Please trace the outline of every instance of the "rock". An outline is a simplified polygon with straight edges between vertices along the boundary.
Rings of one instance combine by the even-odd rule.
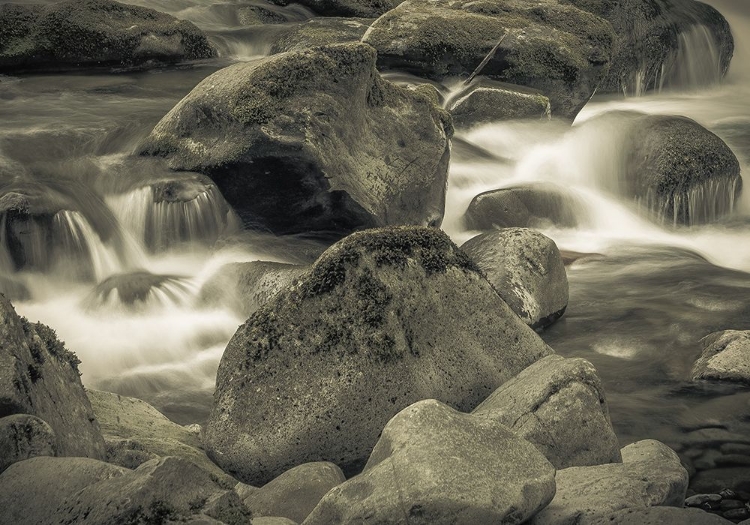
[[[475,236],[460,247],[479,267],[500,296],[523,321],[533,328],[543,328],[552,324],[564,314],[568,303],[568,283],[563,260],[557,247],[553,240],[534,230],[522,228],[508,228]]]
[[[447,108],[453,119],[454,126],[458,128],[469,128],[473,126],[499,121],[526,119],[550,119],[550,103],[548,98],[542,94],[522,87],[496,82],[482,77],[473,81],[470,85],[459,91],[453,96]]]
[[[691,374],[692,380],[708,380],[725,381],[750,384],[750,331],[727,330],[713,333],[701,339],[701,345],[703,349],[701,357],[695,362]]]
[[[396,7],[403,0],[300,0],[298,3],[307,7],[319,15],[335,17],[366,17],[375,18],[383,14]],[[293,2],[289,0],[270,0],[277,5],[287,5]]]
[[[281,290],[291,285],[293,281],[306,271],[306,267],[298,265],[264,261],[253,261],[245,263],[230,263],[223,266],[210,278],[206,282],[201,289],[200,294],[201,299],[205,304],[212,305],[219,304],[230,307],[246,316],[250,316]]]
[[[714,493],[726,488],[731,488],[736,491],[743,491],[750,492],[750,478],[748,478],[748,467],[744,466],[735,466],[699,471],[690,481],[690,489],[699,493]]]
[[[152,406],[144,401],[138,399],[89,389],[88,394],[95,414],[107,444],[107,461],[130,468],[136,468],[143,463],[158,457],[175,456],[191,461],[229,486],[233,486],[236,482],[219,468],[206,456],[199,436],[180,425],[171,421]]]
[[[33,69],[62,69],[101,66],[140,66],[213,57],[215,53],[204,34],[190,22],[180,21],[169,15],[150,9],[123,4],[109,0],[65,0],[59,3],[45,4],[0,4],[0,26],[3,30],[0,39],[0,71],[13,71]]]
[[[141,154],[167,157],[171,169],[203,172],[212,178],[247,226],[280,234],[313,231],[349,232],[355,229],[396,224],[439,225],[443,215],[451,126],[449,116],[425,96],[384,81],[375,70],[375,50],[365,45],[357,43],[326,46],[304,51],[277,54],[257,62],[234,64],[207,77],[163,119],[137,149]]]
[[[378,50],[378,68],[401,70],[436,80],[449,76],[469,76],[476,71],[492,79],[537,89],[549,98],[552,115],[572,120],[589,99],[608,70],[614,36],[610,24],[597,16],[556,0],[531,3],[515,0],[491,0],[479,3],[468,0],[449,1],[407,0],[375,21],[362,40]]]
[[[56,439],[54,432],[49,425],[37,417],[26,414],[16,414],[0,418],[0,473],[12,464],[20,461],[39,456],[54,456]]]
[[[366,523],[419,524],[521,523],[547,505],[555,493],[554,468],[534,447],[495,421],[460,413],[435,400],[426,400],[414,404],[401,411],[388,422],[363,472],[328,493],[304,523],[308,525]]]
[[[614,512],[622,509],[658,506],[682,507],[687,487],[688,477],[677,456],[669,447],[655,440],[644,440],[629,445],[621,450],[623,462],[597,466],[573,467],[557,471],[556,477],[557,491],[551,503],[528,522],[534,525],[588,525]]]
[[[552,354],[532,364],[515,377],[502,385],[475,409],[472,414],[500,422],[537,447],[556,469],[622,462],[618,441],[611,424],[603,388],[594,368],[588,361],[579,358],[568,359]]]
[[[189,291],[188,287],[183,278],[177,276],[152,274],[145,271],[136,271],[129,273],[112,275],[97,285],[85,301],[87,308],[97,309],[107,305],[135,308],[154,301],[160,302],[166,299],[172,302],[179,302]]]
[[[253,518],[252,525],[297,525],[297,523],[287,518],[279,517],[256,517],[258,518]]]
[[[526,185],[506,188],[484,192],[473,198],[466,212],[465,221],[467,229],[480,230],[488,230],[506,227],[519,227],[540,228],[552,225],[563,228],[572,228],[578,225],[576,213],[580,206],[576,198],[560,188],[546,184],[528,184]]]
[[[720,507],[722,496],[718,494],[696,494],[687,498],[686,498],[684,503],[686,507],[697,507],[706,510]]]
[[[295,465],[315,461],[331,461],[350,474],[361,468],[385,423],[401,409],[421,399],[436,398],[466,412],[472,409],[495,388],[552,350],[507,307],[476,267],[440,230],[416,227],[393,227],[354,233],[328,249],[295,284],[279,293],[240,327],[228,345],[219,366],[213,411],[205,428],[205,441],[212,459],[243,482],[262,485]]]
[[[264,516],[286,518],[301,524],[328,491],[347,480],[335,464],[323,462],[301,464],[282,474],[262,487],[251,492],[242,500],[246,507],[251,510],[254,518]]]
[[[16,414],[29,414],[44,420],[52,429],[55,436],[55,448],[59,456],[80,456],[103,459],[105,454],[104,441],[90,403],[82,386],[77,366],[79,362],[75,354],[66,349],[63,342],[58,340],[54,331],[41,323],[32,324],[24,318],[19,318],[10,302],[0,295],[0,418]]]
[[[271,47],[271,54],[292,51],[303,51],[315,47],[337,43],[356,42],[360,41],[362,37],[373,21],[371,18],[344,18],[333,17],[329,18],[315,18],[306,21],[281,34]]]
[[[670,507],[656,507],[629,508],[616,511],[585,522],[591,525],[729,525],[729,521],[719,516],[711,514],[701,510]]]

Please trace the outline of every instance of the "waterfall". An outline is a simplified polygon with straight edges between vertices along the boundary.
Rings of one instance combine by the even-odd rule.
[[[735,210],[737,189],[741,184],[741,179],[723,177],[718,179],[711,179],[693,186],[684,192],[677,192],[667,197],[657,195],[653,190],[649,190],[644,199],[637,199],[638,206],[655,215],[660,223],[675,226],[682,224],[693,226],[712,222],[731,213]]]
[[[714,37],[709,28],[701,24],[696,24],[678,34],[678,47],[671,57],[666,60],[662,67],[662,74],[658,84],[659,90],[669,88],[677,88],[685,90],[690,90],[707,87],[720,82],[722,77],[722,59],[720,50]]]

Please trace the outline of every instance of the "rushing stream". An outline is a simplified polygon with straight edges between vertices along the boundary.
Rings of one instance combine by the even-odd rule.
[[[15,272],[8,253],[0,253],[4,289],[15,291],[14,303],[20,314],[50,325],[79,357],[85,385],[146,399],[179,423],[202,422],[209,408],[216,369],[224,347],[244,318],[229,309],[205,306],[198,295],[202,284],[227,262],[261,259],[302,263],[311,261],[321,248],[311,240],[281,239],[243,232],[215,188],[199,177],[165,181],[153,185],[155,163],[144,164],[129,156],[140,139],[204,77],[234,60],[249,60],[269,52],[268,28],[243,29],[241,3],[216,6],[200,0],[162,0],[141,3],[192,21],[207,31],[221,52],[221,58],[183,67],[144,72],[32,75],[0,78],[0,169],[23,173],[14,183],[28,194],[39,192],[75,204],[75,210],[55,213],[53,246],[28,224],[25,271]],[[737,48],[729,75],[717,85],[718,62],[701,28],[681,38],[681,50],[661,91],[636,97],[594,97],[573,125],[554,121],[496,123],[459,134],[454,145],[444,228],[459,245],[474,234],[463,227],[462,216],[471,198],[483,191],[537,181],[564,187],[576,202],[577,228],[544,230],[561,249],[588,254],[567,268],[571,291],[566,316],[541,335],[560,355],[585,357],[595,364],[605,383],[612,419],[623,445],[649,436],[679,447],[693,429],[716,425],[750,436],[750,390],[735,387],[693,384],[689,380],[690,367],[700,352],[699,338],[719,329],[750,329],[750,191],[746,191],[730,217],[704,226],[678,227],[646,217],[635,204],[609,191],[617,169],[619,116],[597,118],[616,109],[689,116],[725,139],[739,159],[745,174],[750,160],[750,51],[750,9],[725,0],[712,1],[732,23]],[[118,279],[149,283],[151,291],[142,307],[128,307],[115,297]],[[291,24],[311,17],[308,10],[295,6],[277,9]],[[0,230],[7,236],[3,214]]]

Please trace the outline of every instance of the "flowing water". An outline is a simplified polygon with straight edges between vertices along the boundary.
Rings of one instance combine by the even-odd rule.
[[[148,72],[58,74],[0,78],[0,181],[0,283],[23,316],[49,324],[79,357],[85,385],[144,398],[181,423],[201,421],[207,417],[217,364],[227,342],[244,318],[230,309],[202,304],[199,289],[224,263],[257,259],[309,263],[322,248],[311,240],[283,239],[241,231],[237,220],[211,181],[195,174],[175,175],[156,161],[131,157],[134,147],[170,109],[202,79],[233,60],[249,60],[269,52],[272,32],[309,18],[311,14],[298,6],[273,9],[280,24],[247,29],[242,21],[258,12],[253,1],[216,5],[202,0],[164,0],[142,3],[190,20],[207,31],[222,53],[219,59]],[[750,392],[744,388],[690,383],[689,374],[702,336],[719,329],[750,329],[750,190],[735,203],[732,188],[708,185],[686,197],[685,207],[711,221],[707,225],[675,226],[672,216],[649,213],[650,204],[623,197],[618,191],[623,133],[630,116],[622,111],[690,116],[722,137],[738,156],[745,174],[750,163],[750,51],[747,40],[750,9],[725,0],[713,0],[731,21],[737,45],[732,67],[722,83],[717,83],[718,60],[712,40],[701,25],[684,34],[659,90],[636,97],[595,96],[573,125],[556,121],[496,123],[458,134],[454,146],[443,227],[459,245],[476,233],[465,229],[462,217],[471,199],[481,191],[530,183],[562,187],[574,202],[577,227],[543,229],[564,250],[588,254],[569,266],[570,300],[566,316],[541,335],[560,354],[590,359],[602,375],[615,428],[623,444],[646,437],[661,439],[681,449],[695,428],[717,426],[748,434]],[[33,212],[19,221],[14,203],[22,202]],[[716,215],[731,208],[731,214],[719,220]]]

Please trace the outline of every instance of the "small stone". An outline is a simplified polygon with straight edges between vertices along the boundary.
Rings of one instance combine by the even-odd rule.
[[[746,519],[750,517],[750,511],[745,507],[741,508],[729,510],[722,513],[723,517],[730,520],[742,520]]]
[[[697,494],[690,497],[685,500],[685,506],[689,507],[710,508],[717,508],[722,500],[722,496],[718,494]]]
[[[739,497],[737,493],[731,489],[725,488],[719,492],[719,495],[724,499],[734,500],[739,499]]]
[[[720,502],[719,510],[724,511],[736,509],[745,508],[745,503],[739,500],[733,499],[725,499]]]

